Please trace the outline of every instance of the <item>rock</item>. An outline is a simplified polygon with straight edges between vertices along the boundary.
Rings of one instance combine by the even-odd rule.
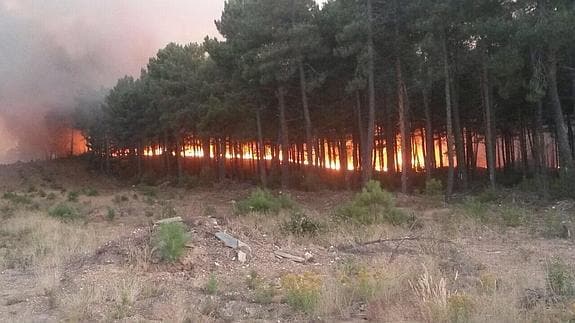
[[[283,258],[291,260],[297,262],[301,263],[305,263],[313,258],[313,255],[306,253],[306,255],[302,256],[304,257],[296,255],[292,252],[288,252],[280,250],[278,250],[274,251],[274,253],[277,258],[283,259]]]
[[[218,239],[222,241],[228,247],[235,249],[241,248],[245,248],[251,251],[251,249],[247,244],[243,242],[224,232],[217,232],[215,235]]]
[[[240,250],[237,253],[237,258],[239,262],[244,263],[247,261],[247,254],[244,252]]]
[[[158,225],[170,223],[179,222],[183,222],[183,220],[182,218],[178,216],[178,217],[169,218],[160,220],[154,222],[154,225]]]

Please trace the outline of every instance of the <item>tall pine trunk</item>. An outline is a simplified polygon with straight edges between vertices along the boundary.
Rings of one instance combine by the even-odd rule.
[[[548,89],[551,103],[553,119],[556,127],[558,148],[559,148],[560,163],[561,169],[563,174],[569,174],[573,169],[574,163],[569,144],[568,133],[564,118],[560,99],[557,86],[557,50],[551,47],[548,51],[548,78]]]
[[[373,28],[372,5],[372,0],[367,0],[368,37],[367,45],[368,53],[368,95],[369,99],[368,106],[368,117],[367,134],[365,138],[365,143],[363,143],[362,173],[362,184],[366,184],[372,177],[373,169],[372,162],[374,138],[375,118],[375,92],[374,59]]]
[[[493,126],[490,88],[489,77],[487,67],[487,63],[484,56],[482,64],[481,77],[481,88],[484,108],[485,126],[485,145],[490,186],[493,190],[495,187],[495,171],[496,167],[495,154],[495,146],[493,132]]]
[[[277,91],[278,105],[279,109],[280,133],[280,143],[282,155],[281,166],[281,183],[282,187],[287,188],[289,181],[289,145],[288,128],[286,116],[286,109],[285,100],[286,90],[284,86],[279,86]]]
[[[448,169],[447,187],[446,196],[446,200],[448,202],[453,192],[454,180],[454,151],[453,147],[454,141],[452,119],[452,104],[450,80],[450,68],[445,30],[442,39],[444,72],[445,80],[445,93],[446,115],[447,141]]]
[[[546,159],[545,144],[543,129],[543,105],[541,100],[536,101],[535,125],[534,130],[535,134],[534,138],[536,150],[535,156],[537,165],[537,174],[539,185],[540,190],[544,198],[547,199],[549,195],[548,182],[547,171],[548,167]]]
[[[263,187],[267,186],[266,166],[265,153],[265,149],[263,141],[263,135],[261,121],[260,111],[259,108],[256,112],[257,135],[258,139],[257,144],[257,152],[258,150],[257,159],[260,177],[260,181]]]
[[[313,144],[312,125],[310,114],[307,92],[307,83],[306,79],[305,72],[302,60],[298,62],[301,93],[304,118],[305,125],[306,147],[306,152],[308,164],[311,169],[313,157],[313,150],[314,142]]]
[[[407,193],[408,187],[409,174],[411,166],[410,164],[411,156],[409,141],[411,140],[407,125],[406,104],[405,100],[406,100],[405,86],[403,78],[401,59],[397,55],[396,60],[397,93],[399,122],[401,141],[401,158],[402,162],[401,183],[402,193]]]
[[[458,176],[462,183],[464,188],[467,189],[468,187],[468,177],[465,156],[465,149],[462,129],[459,110],[459,96],[457,84],[457,78],[456,75],[451,83],[453,104],[452,105],[453,114],[454,132],[455,145],[456,151]]]
[[[431,111],[429,101],[429,87],[426,81],[422,91],[424,111],[425,117],[425,147],[426,145],[425,154],[425,165],[426,177],[429,181],[432,177],[433,171],[435,167],[435,149],[432,122]]]

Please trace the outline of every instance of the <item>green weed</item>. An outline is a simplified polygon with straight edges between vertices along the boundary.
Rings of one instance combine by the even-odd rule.
[[[352,222],[356,224],[368,225],[378,223],[389,223],[395,225],[400,225],[410,221],[410,217],[400,210],[395,207],[395,201],[392,194],[382,189],[380,183],[376,181],[369,181],[363,191],[356,195],[353,200],[336,211],[336,215],[341,219]]]
[[[63,220],[75,220],[80,218],[81,216],[78,210],[75,208],[65,203],[60,203],[53,208],[49,210],[49,215],[56,218]]]
[[[67,200],[70,202],[77,202],[80,194],[76,191],[70,191],[69,193],[68,191]]]
[[[114,220],[116,216],[116,213],[114,209],[110,207],[108,207],[106,217],[110,222]]]
[[[548,263],[547,268],[546,279],[548,292],[555,296],[575,296],[575,278],[572,269],[567,265],[559,258],[554,258]]]
[[[241,201],[236,204],[236,212],[240,214],[246,214],[251,212],[274,213],[278,213],[282,209],[290,209],[294,207],[294,203],[288,195],[280,195],[276,197],[270,191],[259,188],[252,192],[250,196],[244,200]]]
[[[7,192],[3,194],[2,199],[7,200],[13,204],[18,205],[28,205],[32,204],[32,199],[29,197],[24,195],[20,195],[16,193],[12,192]]]
[[[316,274],[310,272],[306,272],[300,275],[294,274],[285,275],[281,280],[282,287],[286,293],[286,301],[292,308],[309,314],[313,313],[320,299],[320,291],[322,284],[321,278]]]
[[[159,225],[160,226],[154,237],[154,246],[159,253],[163,261],[174,262],[178,260],[184,252],[186,243],[189,241],[190,237],[183,224],[179,223],[167,223]]]
[[[218,289],[218,282],[217,277],[213,274],[211,274],[209,279],[204,287],[204,291],[208,294],[210,295],[214,295],[217,293]]]
[[[321,229],[322,225],[317,221],[309,217],[303,213],[295,211],[291,214],[290,218],[283,223],[281,227],[283,231],[284,231],[297,236],[315,236]]]
[[[433,178],[429,180],[426,180],[425,185],[425,194],[429,196],[439,196],[444,193],[443,192],[443,185],[441,181]]]

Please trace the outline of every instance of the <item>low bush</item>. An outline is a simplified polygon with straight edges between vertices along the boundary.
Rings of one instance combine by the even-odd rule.
[[[20,195],[16,193],[12,192],[7,192],[3,194],[2,198],[16,205],[27,205],[32,204],[32,199],[29,197],[24,195]]]
[[[161,207],[160,212],[160,218],[162,218],[162,219],[175,217],[178,215],[176,210],[172,203],[169,201],[160,201],[160,203],[159,203]]]
[[[569,221],[557,211],[554,210],[545,215],[544,222],[544,235],[550,238],[554,238],[569,239],[570,237]]]
[[[89,187],[83,189],[82,192],[84,195],[92,197],[100,195],[99,194],[99,193],[96,189]]]
[[[80,194],[76,191],[70,191],[69,193],[68,191],[67,200],[70,202],[77,202]]]
[[[575,279],[574,274],[571,268],[567,265],[559,258],[553,258],[547,265],[546,279],[547,287],[549,293],[554,296],[575,296]]]
[[[349,296],[351,300],[366,303],[372,300],[376,296],[377,292],[383,290],[383,286],[385,279],[381,273],[375,270],[371,270],[365,265],[356,263],[352,261],[344,262],[339,274],[338,281]]]
[[[478,200],[483,203],[494,202],[498,201],[500,198],[500,193],[495,189],[490,188],[482,191],[478,196]]]
[[[126,202],[129,201],[129,197],[125,195],[117,195],[115,196],[114,197],[113,202],[117,204],[121,204]]]
[[[178,260],[184,252],[186,243],[189,241],[190,237],[183,224],[179,223],[166,223],[160,225],[154,237],[154,247],[159,253],[162,260],[170,262],[174,262]]]
[[[487,214],[488,208],[487,204],[482,202],[478,199],[473,197],[468,197],[463,202],[462,207],[465,213],[470,217],[474,219],[478,220],[482,222],[487,222]]]
[[[240,214],[246,214],[251,212],[274,213],[278,213],[282,209],[290,209],[294,207],[294,203],[288,195],[284,195],[274,196],[270,191],[258,188],[250,194],[250,196],[236,204],[236,212]]]
[[[425,185],[425,194],[429,196],[439,196],[443,194],[443,185],[441,181],[433,178],[429,180],[426,180]]]
[[[447,307],[447,314],[449,322],[456,323],[462,323],[471,322],[474,306],[473,301],[467,295],[458,293],[449,297]]]
[[[213,274],[212,274],[204,287],[204,291],[208,294],[210,295],[214,295],[217,293],[218,289],[218,281],[215,275]]]
[[[281,284],[286,294],[286,301],[292,308],[309,314],[313,313],[320,299],[320,290],[322,285],[322,281],[319,275],[311,272],[306,272],[300,275],[294,274],[285,275],[281,280]]]
[[[314,236],[319,232],[321,228],[321,224],[317,221],[309,217],[301,212],[293,212],[288,220],[285,221],[282,225],[282,230],[288,233],[298,236],[307,236],[305,235]]]
[[[410,217],[400,210],[396,208],[394,198],[392,194],[382,189],[380,183],[376,181],[369,181],[363,191],[356,195],[353,200],[336,211],[336,215],[341,219],[358,224],[366,225],[378,223],[389,223],[395,225],[400,225],[410,221]]]
[[[523,222],[525,217],[526,211],[523,209],[514,205],[504,205],[500,207],[499,213],[504,224],[505,225],[511,227],[516,227],[520,226]]]
[[[154,187],[150,186],[142,186],[138,188],[141,194],[147,197],[153,198],[157,197],[158,193],[158,189]]]
[[[110,207],[108,207],[106,216],[108,221],[113,221],[115,219],[116,213],[114,209]]]
[[[80,218],[81,216],[78,210],[68,204],[64,203],[60,203],[53,208],[49,210],[49,215],[56,218],[64,220],[74,220]]]
[[[255,290],[255,292],[254,301],[259,304],[268,304],[272,303],[273,299],[273,298],[276,294],[276,291],[274,287],[268,284],[263,284],[258,286]]]

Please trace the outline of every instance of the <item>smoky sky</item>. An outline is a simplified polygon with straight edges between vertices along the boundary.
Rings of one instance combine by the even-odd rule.
[[[170,42],[187,43],[195,41],[201,42],[206,35],[218,36],[213,21],[219,18],[224,4],[224,0],[0,0],[0,162],[7,161],[7,151],[34,143],[41,145],[43,136],[41,121],[48,110],[73,108],[77,98],[102,88],[112,86],[117,79],[125,75],[138,75],[140,70],[156,52]]]

